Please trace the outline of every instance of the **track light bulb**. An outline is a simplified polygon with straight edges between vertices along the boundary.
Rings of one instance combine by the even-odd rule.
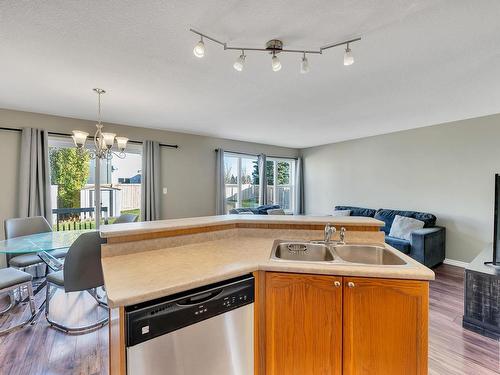
[[[304,74],[308,73],[310,69],[307,57],[306,58],[305,52],[301,61],[300,68],[300,73]]]
[[[275,73],[276,72],[282,69],[280,68],[282,67],[279,59],[278,56],[277,57],[273,51],[272,64],[272,69]]]
[[[243,70],[246,56],[244,53],[244,51],[242,51],[242,53],[233,64],[234,69],[240,72]]]
[[[193,50],[194,55],[199,58],[200,58],[204,57],[205,53],[205,46],[203,41],[203,37],[201,37],[200,41],[196,44]]]
[[[349,44],[347,44],[344,55],[344,65],[347,66],[352,65],[354,62],[354,58],[352,54],[352,52],[349,46]]]

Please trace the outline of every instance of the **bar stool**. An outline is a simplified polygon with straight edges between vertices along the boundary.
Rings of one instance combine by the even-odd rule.
[[[4,314],[10,310],[14,304],[14,290],[26,288],[28,292],[29,303],[31,312],[31,316],[21,322],[6,329],[0,330],[0,335],[3,335],[25,326],[33,322],[33,321],[36,316],[36,311],[32,286],[32,275],[14,268],[4,268],[0,270],[0,294],[8,293],[10,297],[10,304],[7,308],[0,312],[0,314]]]

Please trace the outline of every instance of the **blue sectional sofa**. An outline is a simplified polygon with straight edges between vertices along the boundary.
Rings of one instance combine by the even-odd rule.
[[[230,210],[228,214],[240,214],[246,212],[251,212],[256,215],[267,215],[267,210],[274,209],[281,209],[280,205],[263,205],[253,208],[235,208]]]
[[[336,206],[334,210],[351,210],[350,216],[359,216],[372,217],[385,222],[385,226],[381,228],[385,233],[385,242],[428,267],[433,267],[443,262],[445,258],[445,250],[446,232],[444,227],[436,226],[436,218],[433,214],[414,211],[406,211],[387,209],[380,209],[376,210],[367,208],[348,206]],[[424,222],[424,228],[412,232],[410,241],[389,236],[390,230],[393,222],[396,215],[404,216],[420,220]]]

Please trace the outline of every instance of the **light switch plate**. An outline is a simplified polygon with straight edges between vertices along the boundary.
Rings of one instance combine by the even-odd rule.
[[[167,195],[168,190],[167,187],[163,187],[163,195]]]

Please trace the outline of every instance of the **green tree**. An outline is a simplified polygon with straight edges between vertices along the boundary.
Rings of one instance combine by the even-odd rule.
[[[58,185],[58,207],[69,208],[76,208],[80,207],[80,191],[85,185],[88,179],[90,171],[90,167],[89,163],[90,157],[87,153],[81,153],[75,148],[51,148],[49,151],[49,156],[51,172],[51,184]]]
[[[290,180],[290,163],[286,162],[277,162],[277,179],[278,185],[290,184],[289,178]],[[274,185],[274,161],[266,161],[266,169],[267,185]],[[259,179],[258,162],[254,160],[253,165],[253,170],[252,174],[253,184],[258,185],[259,183]]]
[[[278,185],[283,185],[290,184],[290,163],[286,162],[278,162],[277,167],[277,177]]]

